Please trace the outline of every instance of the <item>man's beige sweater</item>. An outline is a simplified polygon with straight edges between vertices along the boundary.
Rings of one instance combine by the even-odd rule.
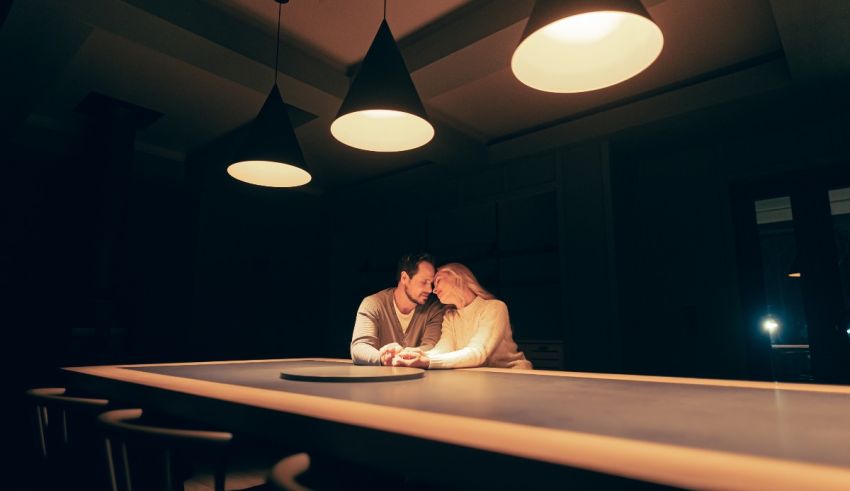
[[[403,331],[395,311],[393,294],[394,288],[388,288],[363,299],[357,311],[350,348],[352,359],[357,365],[380,365],[379,349],[384,345],[395,342],[404,347],[420,347],[423,351],[432,349],[440,339],[444,306],[432,298],[423,305],[417,305],[406,331]]]

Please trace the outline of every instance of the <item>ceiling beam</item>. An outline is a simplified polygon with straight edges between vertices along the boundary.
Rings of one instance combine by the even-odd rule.
[[[668,90],[661,90],[612,105],[607,110],[595,111],[584,116],[559,122],[505,139],[501,139],[488,145],[489,161],[494,162],[505,161],[528,154],[573,144],[695,111],[769,93],[792,85],[784,58],[775,57],[763,63],[712,78],[702,79],[694,83],[677,86]]]
[[[819,0],[815,2],[801,2],[797,0],[770,0],[775,21],[793,78],[799,81],[827,80],[850,75],[850,4],[847,0]]]
[[[51,8],[92,26],[125,38],[140,45],[191,64],[211,73],[262,93],[266,93],[271,85],[274,62],[274,37],[212,8],[206,3],[196,0],[182,0],[178,2],[155,0],[76,0],[72,2],[48,2]],[[328,63],[298,47],[290,40],[282,39],[280,58],[287,61],[280,64],[279,71],[290,83],[290,87],[282,87],[284,93],[306,93],[309,106],[301,106],[309,112],[320,113],[320,106],[331,106],[344,96],[349,84],[348,78]]]
[[[399,46],[411,72],[415,72],[435,62],[476,43],[525,19],[530,15],[535,0],[477,0],[406,37],[399,41]]]
[[[198,0],[124,0],[125,2],[135,6],[199,36],[258,62],[263,63],[270,68],[274,68],[274,35],[266,33],[240,21],[227,13],[211,7],[209,2]],[[325,60],[313,55],[282,32],[280,46],[280,72],[310,85],[339,98],[343,97],[349,85],[347,77]]]
[[[91,33],[91,27],[77,22],[70,22],[59,13],[45,8],[37,1],[23,2],[19,1],[14,3],[0,33],[0,66],[6,67],[0,81],[0,91],[3,109],[0,113],[0,134],[7,135],[22,124],[40,101],[51,85],[62,73]]]

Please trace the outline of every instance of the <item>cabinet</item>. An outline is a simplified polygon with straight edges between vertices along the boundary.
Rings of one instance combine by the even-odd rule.
[[[519,350],[523,352],[527,359],[531,361],[535,369],[556,370],[563,370],[563,342],[559,340],[527,340],[518,342]]]

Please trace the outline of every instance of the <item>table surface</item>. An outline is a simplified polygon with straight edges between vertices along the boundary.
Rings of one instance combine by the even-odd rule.
[[[280,379],[282,368],[338,365],[342,360],[304,359],[139,366],[81,367],[65,369],[71,373],[149,386],[334,421],[556,464],[683,487],[800,489],[850,489],[850,387],[563,372],[481,369],[428,371],[422,379],[365,383],[304,382]]]

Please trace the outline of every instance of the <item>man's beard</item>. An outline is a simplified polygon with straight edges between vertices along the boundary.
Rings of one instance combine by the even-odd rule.
[[[408,288],[404,289],[405,294],[410,301],[418,305],[422,305],[425,301],[420,301],[419,299],[414,297],[409,293]]]

